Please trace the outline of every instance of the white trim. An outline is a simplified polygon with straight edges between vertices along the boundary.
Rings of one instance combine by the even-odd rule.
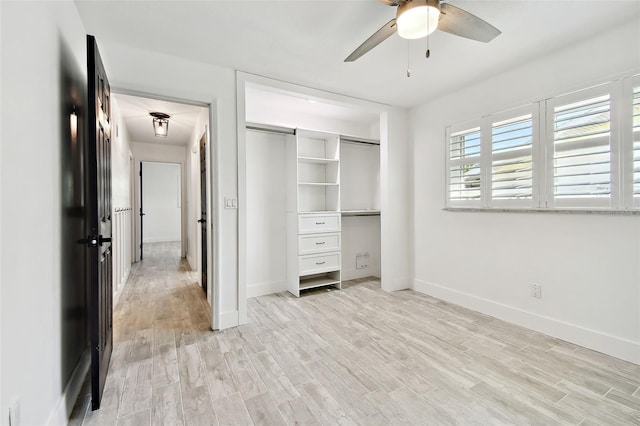
[[[391,282],[387,279],[381,278],[381,288],[383,291],[390,292],[402,290],[411,289],[412,287],[412,280],[408,277],[403,277],[395,279]]]
[[[239,313],[236,309],[236,311],[222,312],[219,319],[219,326],[217,329],[221,330],[233,327],[240,325],[239,320]]]
[[[47,425],[67,425],[75,404],[78,398],[81,389],[90,367],[90,352],[87,348],[84,352],[80,360],[73,371],[71,376],[63,392],[58,401],[54,410],[47,421]]]
[[[251,298],[271,294],[282,292],[287,290],[286,279],[281,281],[276,281],[266,282],[250,285],[247,286],[247,298]]]
[[[341,270],[341,279],[343,282],[345,281],[373,276],[380,279],[381,273],[380,267],[373,267],[361,269],[349,268],[344,268],[344,265]]]
[[[127,269],[121,282],[119,282],[117,286],[118,290],[114,293],[113,298],[113,311],[116,308],[120,300],[120,298],[128,281],[128,279],[130,275],[131,269],[131,264]]]
[[[239,322],[243,324],[248,322],[247,298],[251,297],[247,281],[247,271],[248,267],[247,262],[248,245],[247,226],[247,210],[243,207],[248,205],[247,196],[247,170],[246,125],[246,86],[249,78],[240,72],[236,72],[236,111],[237,117],[236,121],[237,127],[237,170],[238,212],[238,299]]]
[[[425,281],[414,279],[412,289],[417,291],[512,323],[573,343],[640,365],[640,343],[587,328],[538,314],[466,293]]]

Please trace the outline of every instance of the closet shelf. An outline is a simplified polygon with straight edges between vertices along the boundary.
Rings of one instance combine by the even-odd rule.
[[[337,163],[340,161],[336,159],[321,158],[313,157],[298,157],[298,162],[302,163],[321,164],[328,164]]]
[[[354,216],[380,216],[380,210],[348,210],[346,211],[341,211],[341,216],[345,217]]]
[[[326,286],[333,285],[340,285],[340,280],[337,280],[325,277],[319,277],[307,278],[301,277],[300,282],[299,289],[303,290]]]

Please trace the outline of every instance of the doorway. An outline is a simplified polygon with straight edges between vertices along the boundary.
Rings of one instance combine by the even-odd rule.
[[[182,190],[181,165],[176,163],[152,162],[144,162],[140,161],[140,258],[144,259],[146,251],[153,250],[157,251],[159,247],[180,247],[182,240]]]
[[[213,187],[211,179],[216,165],[210,163],[215,141],[211,143],[210,129],[211,111],[209,105],[163,99],[152,95],[116,92],[113,96],[116,119],[113,126],[128,145],[131,151],[133,171],[130,181],[134,225],[132,232],[135,262],[169,262],[191,271],[192,283],[204,289],[212,318],[217,318],[213,301],[216,293],[213,289],[213,251],[215,234],[212,223],[197,223],[203,219],[212,219]],[[158,135],[154,123],[157,113],[168,116],[168,123],[163,123],[163,133]],[[163,248],[170,251],[162,253],[158,249]],[[153,256],[148,256],[153,248]]]

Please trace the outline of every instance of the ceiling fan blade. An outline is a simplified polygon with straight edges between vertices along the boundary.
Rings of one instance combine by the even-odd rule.
[[[349,55],[343,62],[352,62],[356,60],[365,54],[385,40],[392,35],[397,31],[396,20],[397,19],[393,18],[364,42]]]
[[[501,31],[485,21],[470,13],[464,10],[447,3],[441,5],[441,16],[438,25],[438,29],[459,36],[470,39],[487,43],[502,33]]]

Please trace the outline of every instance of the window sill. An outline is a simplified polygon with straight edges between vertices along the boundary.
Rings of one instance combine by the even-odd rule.
[[[524,208],[487,208],[465,207],[448,207],[443,209],[444,211],[457,212],[480,212],[503,213],[544,213],[567,214],[592,214],[599,215],[622,216],[633,216],[640,215],[640,210],[616,210],[594,209],[559,208],[546,208],[542,209]]]

